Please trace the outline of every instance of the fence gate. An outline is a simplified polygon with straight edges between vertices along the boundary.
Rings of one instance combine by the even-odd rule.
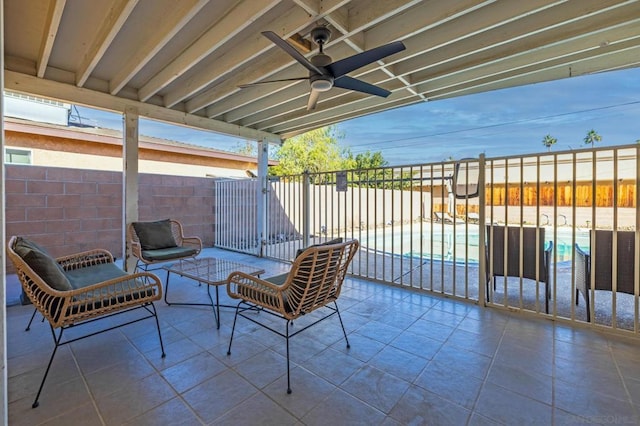
[[[258,179],[221,179],[216,181],[214,188],[215,194],[214,215],[215,219],[214,228],[214,246],[222,248],[256,255],[260,254],[260,241],[258,227],[257,197],[258,193]]]

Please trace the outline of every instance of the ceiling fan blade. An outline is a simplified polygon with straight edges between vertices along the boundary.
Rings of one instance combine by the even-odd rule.
[[[334,62],[325,67],[330,71],[334,78],[340,77],[354,70],[369,64],[406,49],[405,45],[400,41],[399,41],[377,47],[349,57]]]
[[[374,95],[380,96],[385,98],[391,94],[391,92],[387,90],[363,81],[358,79],[353,78],[348,76],[343,76],[334,80],[333,87],[340,87],[340,88],[352,90]]]
[[[312,89],[310,92],[308,101],[307,106],[307,111],[314,110],[316,106],[319,96],[320,92]]]
[[[282,79],[272,80],[268,80],[238,85],[239,88],[245,88],[263,84],[268,83],[284,82],[289,81],[296,81],[307,80],[310,78],[308,77],[297,77],[295,78]]]
[[[302,65],[312,72],[318,74],[324,74],[321,70],[310,62],[307,58],[298,51],[290,44],[275,33],[271,31],[265,31],[261,34],[270,40],[275,44],[286,52]]]

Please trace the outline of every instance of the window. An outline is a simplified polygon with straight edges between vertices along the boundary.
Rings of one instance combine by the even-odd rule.
[[[15,149],[11,148],[5,148],[5,164],[31,164],[31,156],[32,154],[30,150]]]

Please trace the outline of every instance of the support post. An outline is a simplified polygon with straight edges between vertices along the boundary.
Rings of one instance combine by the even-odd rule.
[[[122,252],[124,257],[123,264],[123,268],[129,272],[133,272],[135,267],[136,261],[131,254],[131,248],[127,245],[126,231],[129,224],[138,220],[139,214],[138,164],[139,158],[138,146],[139,138],[139,116],[136,108],[130,107],[126,107],[123,119],[123,221],[122,219],[123,227],[122,234],[123,248]]]
[[[6,226],[5,205],[6,201],[5,180],[6,173],[5,168],[5,143],[4,120],[0,120],[0,195],[0,241],[2,241],[2,247],[0,247],[0,266],[2,270],[0,277],[0,366],[0,374],[2,380],[0,390],[0,423],[4,424],[8,424],[8,418],[7,355],[6,326],[6,288],[7,284],[6,277],[6,251],[5,242],[7,241],[5,233]],[[4,73],[0,73],[0,117],[4,117]],[[4,1],[0,0],[0,34],[4,34]],[[0,69],[4,71],[4,43],[0,43]]]
[[[258,177],[257,194],[256,198],[257,202],[257,216],[256,231],[258,238],[258,255],[263,258],[267,236],[268,215],[267,210],[269,193],[268,172],[268,143],[264,138],[258,142],[258,154],[257,158],[258,164]]]

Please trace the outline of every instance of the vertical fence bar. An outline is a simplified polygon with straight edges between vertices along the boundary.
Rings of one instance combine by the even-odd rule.
[[[597,211],[597,152],[593,150],[591,163],[592,169],[591,196],[591,206],[592,210],[591,215],[591,222],[592,226],[590,234],[590,269],[591,273],[589,278],[590,280],[590,288],[586,290],[590,292],[589,310],[592,314],[592,323],[595,323],[594,319],[595,315],[595,290],[596,258],[596,253],[598,249],[596,244],[595,231],[597,227],[596,215]]]
[[[613,175],[612,180],[613,200],[613,225],[612,248],[612,297],[611,302],[612,322],[611,326],[615,329],[617,328],[617,292],[618,284],[617,280],[618,274],[618,208],[617,210],[618,202],[618,159],[618,150],[613,150]]]
[[[575,320],[575,306],[577,301],[576,288],[576,235],[577,213],[577,156],[574,150],[571,154],[572,170],[571,201],[571,215],[572,219],[571,246],[572,259],[571,266],[571,282],[570,280],[571,294],[570,296],[571,300],[570,316],[571,320]]]
[[[310,246],[310,220],[311,222],[310,213],[311,210],[310,205],[310,177],[309,172],[305,171],[302,176],[302,203],[303,209],[301,217],[302,226],[303,242],[304,247]]]
[[[487,295],[485,293],[487,277],[487,268],[485,252],[486,242],[486,228],[485,224],[487,223],[486,206],[486,163],[484,154],[480,154],[479,159],[478,186],[478,191],[479,198],[478,202],[479,206],[479,210],[478,214],[479,218],[479,243],[478,260],[479,264],[478,273],[478,297],[479,301],[482,305],[486,306]]]
[[[553,159],[554,192],[553,215],[554,219],[553,230],[553,244],[558,243],[558,231],[557,220],[559,216],[558,213],[559,196],[558,189],[558,158],[557,154],[554,154]],[[553,275],[552,280],[553,284],[552,289],[552,316],[556,317],[557,307],[557,276],[558,264],[557,260],[558,256],[558,247],[552,251]],[[552,284],[550,283],[546,282],[547,287]],[[546,241],[542,241],[542,244],[546,244]],[[550,264],[546,266],[550,269]],[[549,303],[546,299],[544,303]],[[545,299],[547,296],[546,291],[545,293]]]
[[[518,258],[519,266],[519,303],[521,310],[524,306],[524,282],[523,278],[524,270],[524,249],[523,245],[524,237],[523,221],[524,213],[523,197],[524,187],[524,158],[519,158],[519,182],[518,187],[519,197],[519,217],[520,215],[519,238]],[[539,312],[539,288],[538,265],[540,259],[536,249],[536,253],[534,261],[536,266],[536,311]],[[535,242],[537,247],[539,243],[539,232],[536,232]],[[504,247],[508,250],[509,249],[508,245]],[[539,156],[536,157],[539,163]],[[504,271],[508,271],[506,267]]]

